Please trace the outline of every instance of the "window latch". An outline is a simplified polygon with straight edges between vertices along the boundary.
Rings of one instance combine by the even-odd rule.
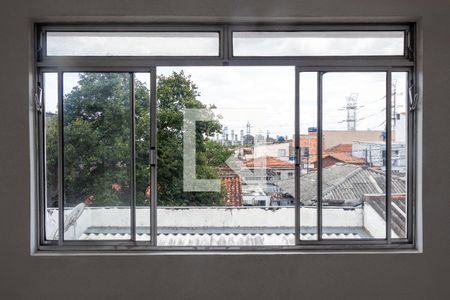
[[[41,113],[43,109],[42,100],[42,87],[41,89],[40,84],[38,84],[37,91],[35,94],[35,108],[37,112]]]
[[[157,157],[156,153],[156,149],[152,148],[150,150],[150,165],[152,166],[156,166]]]
[[[418,93],[415,93],[415,84],[412,84],[409,88],[409,108],[410,112],[412,112],[416,110],[418,103],[419,96]]]
[[[301,155],[300,148],[296,148],[295,151],[295,163],[298,167],[300,164],[300,159]]]

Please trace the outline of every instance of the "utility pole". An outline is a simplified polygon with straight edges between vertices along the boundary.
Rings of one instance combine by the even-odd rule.
[[[396,90],[397,82],[395,79],[392,84],[393,84],[392,88],[393,94],[392,93],[393,107],[393,113],[392,117],[393,121],[393,126],[395,132],[396,126],[396,122],[397,118],[396,113],[396,98],[397,94]]]

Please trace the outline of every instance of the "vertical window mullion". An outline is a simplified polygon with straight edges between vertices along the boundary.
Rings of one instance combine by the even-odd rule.
[[[297,246],[300,242],[300,179],[301,171],[300,166],[301,162],[300,151],[300,113],[299,109],[300,105],[300,80],[299,71],[296,67],[295,78],[295,136],[294,134],[295,144],[295,191],[295,243]]]
[[[220,43],[221,43],[220,47],[220,51],[221,51],[220,55],[224,61],[228,61],[231,57],[231,52],[232,48],[231,47],[231,43],[232,39],[230,35],[230,31],[229,26],[225,25],[224,25],[220,34]]]
[[[318,132],[317,151],[317,188],[317,236],[318,234],[317,240],[320,241],[322,240],[322,175],[323,171],[322,169],[323,131],[323,78],[324,72],[318,72],[317,83],[317,98],[318,102],[317,113]]]
[[[135,85],[134,83],[135,79],[135,75],[132,71],[130,74],[130,101],[131,107],[130,111],[131,123],[130,133],[131,165],[131,206],[130,210],[131,232],[131,237],[132,241],[136,241],[136,179],[136,140],[135,142],[136,130],[135,102]]]
[[[151,245],[156,246],[157,244],[157,110],[157,94],[156,96],[157,80],[156,67],[152,67],[150,71],[151,75],[150,94],[150,158],[150,166],[151,172],[150,176],[151,192],[150,223]]]
[[[414,101],[414,97],[416,97],[417,90],[415,90],[415,79],[413,71],[411,69],[408,73],[408,91],[412,91],[408,95],[408,106],[406,110],[407,114],[407,178],[407,235],[408,241],[413,242],[415,234],[415,199],[416,192],[412,183],[416,181],[416,170],[415,166],[416,156],[416,133],[415,135],[416,127],[416,115],[415,110],[413,107]]]
[[[392,191],[391,184],[392,186],[391,177],[392,174],[391,169],[392,161],[391,163],[392,141],[392,130],[391,126],[392,118],[392,105],[391,101],[392,95],[392,75],[390,67],[386,74],[386,171],[385,169],[386,176],[386,239],[388,244],[392,243],[391,242],[391,228],[392,222],[391,197]]]
[[[63,97],[64,93],[63,88],[63,72],[59,71],[58,74],[58,120],[59,124],[58,129],[58,205],[59,209],[58,220],[58,245],[61,246],[63,245],[64,237],[64,156],[64,130],[63,107]]]
[[[46,181],[47,183],[46,174],[46,157],[45,153],[46,145],[45,131],[46,122],[45,118],[44,87],[43,73],[39,72],[37,75],[36,94],[36,103],[34,103],[35,107],[37,132],[37,158],[38,156],[37,166],[40,173],[37,182],[39,189],[39,226],[39,243],[43,243],[46,239],[46,225],[45,227],[46,218],[45,214],[46,210]],[[38,108],[39,103],[42,107]],[[42,96],[38,96],[40,92]]]

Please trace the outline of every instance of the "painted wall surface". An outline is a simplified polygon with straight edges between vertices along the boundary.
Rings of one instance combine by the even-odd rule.
[[[39,0],[1,1],[0,18],[0,158],[0,237],[0,299],[448,299],[450,294],[449,276],[450,264],[450,202],[449,189],[450,141],[448,134],[450,123],[450,79],[450,2],[446,0],[377,0],[276,0],[215,1],[211,0],[137,0],[131,1],[109,0],[63,0],[59,1]],[[198,20],[221,21],[246,20],[286,21],[329,20],[415,20],[420,21],[423,40],[420,71],[423,76],[423,102],[418,106],[423,115],[423,163],[422,184],[418,188],[423,194],[423,254],[387,254],[277,255],[203,256],[199,255],[133,256],[30,256],[31,215],[30,206],[35,193],[32,178],[30,123],[31,110],[29,86],[30,72],[29,47],[32,21],[51,17],[57,20],[168,20],[183,21]]]

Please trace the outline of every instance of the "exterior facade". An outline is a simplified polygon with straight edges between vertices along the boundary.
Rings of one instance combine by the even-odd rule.
[[[366,160],[368,165],[374,167],[378,167],[385,172],[386,166],[386,144],[383,142],[354,142],[352,146],[352,155],[360,158]],[[397,174],[402,175],[406,174],[407,168],[407,152],[406,143],[392,142],[392,152],[391,156],[392,162],[392,172]]]

